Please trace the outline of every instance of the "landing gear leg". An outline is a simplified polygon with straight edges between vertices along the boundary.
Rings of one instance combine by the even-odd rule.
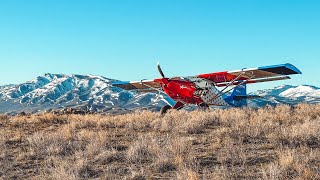
[[[163,106],[160,111],[161,116],[162,115],[166,114],[168,110],[173,109],[179,110],[179,109],[183,108],[184,104],[178,101],[173,107],[172,107],[168,105]]]
[[[173,109],[177,109],[178,110],[182,108],[183,108],[184,104],[179,101],[173,106]]]

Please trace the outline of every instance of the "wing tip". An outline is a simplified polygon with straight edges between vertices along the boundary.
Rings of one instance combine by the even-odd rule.
[[[302,74],[302,72],[296,67],[290,63],[286,63],[285,66],[289,69],[295,72],[297,73],[295,74]]]

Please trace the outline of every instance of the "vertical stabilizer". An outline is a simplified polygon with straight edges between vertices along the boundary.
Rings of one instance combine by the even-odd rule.
[[[231,95],[227,98],[225,100],[230,104],[234,106],[239,107],[246,106],[247,104],[247,91],[246,84],[241,84],[243,85],[238,85],[233,91]]]

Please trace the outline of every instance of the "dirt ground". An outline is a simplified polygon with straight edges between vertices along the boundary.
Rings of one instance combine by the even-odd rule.
[[[162,118],[158,113],[143,111],[130,114],[113,116],[99,115],[56,115],[50,114],[15,116],[0,115],[0,179],[257,179],[320,179],[320,105],[306,105],[302,104],[295,107],[283,106],[262,108],[257,110],[253,109],[235,109],[185,112],[187,111],[171,111]]]

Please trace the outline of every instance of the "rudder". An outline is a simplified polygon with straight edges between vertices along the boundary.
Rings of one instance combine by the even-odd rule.
[[[247,104],[247,98],[240,98],[242,97],[246,97],[247,95],[247,89],[246,84],[241,84],[234,88],[234,89],[230,97],[228,97],[232,100],[232,104],[237,107],[246,106]]]

